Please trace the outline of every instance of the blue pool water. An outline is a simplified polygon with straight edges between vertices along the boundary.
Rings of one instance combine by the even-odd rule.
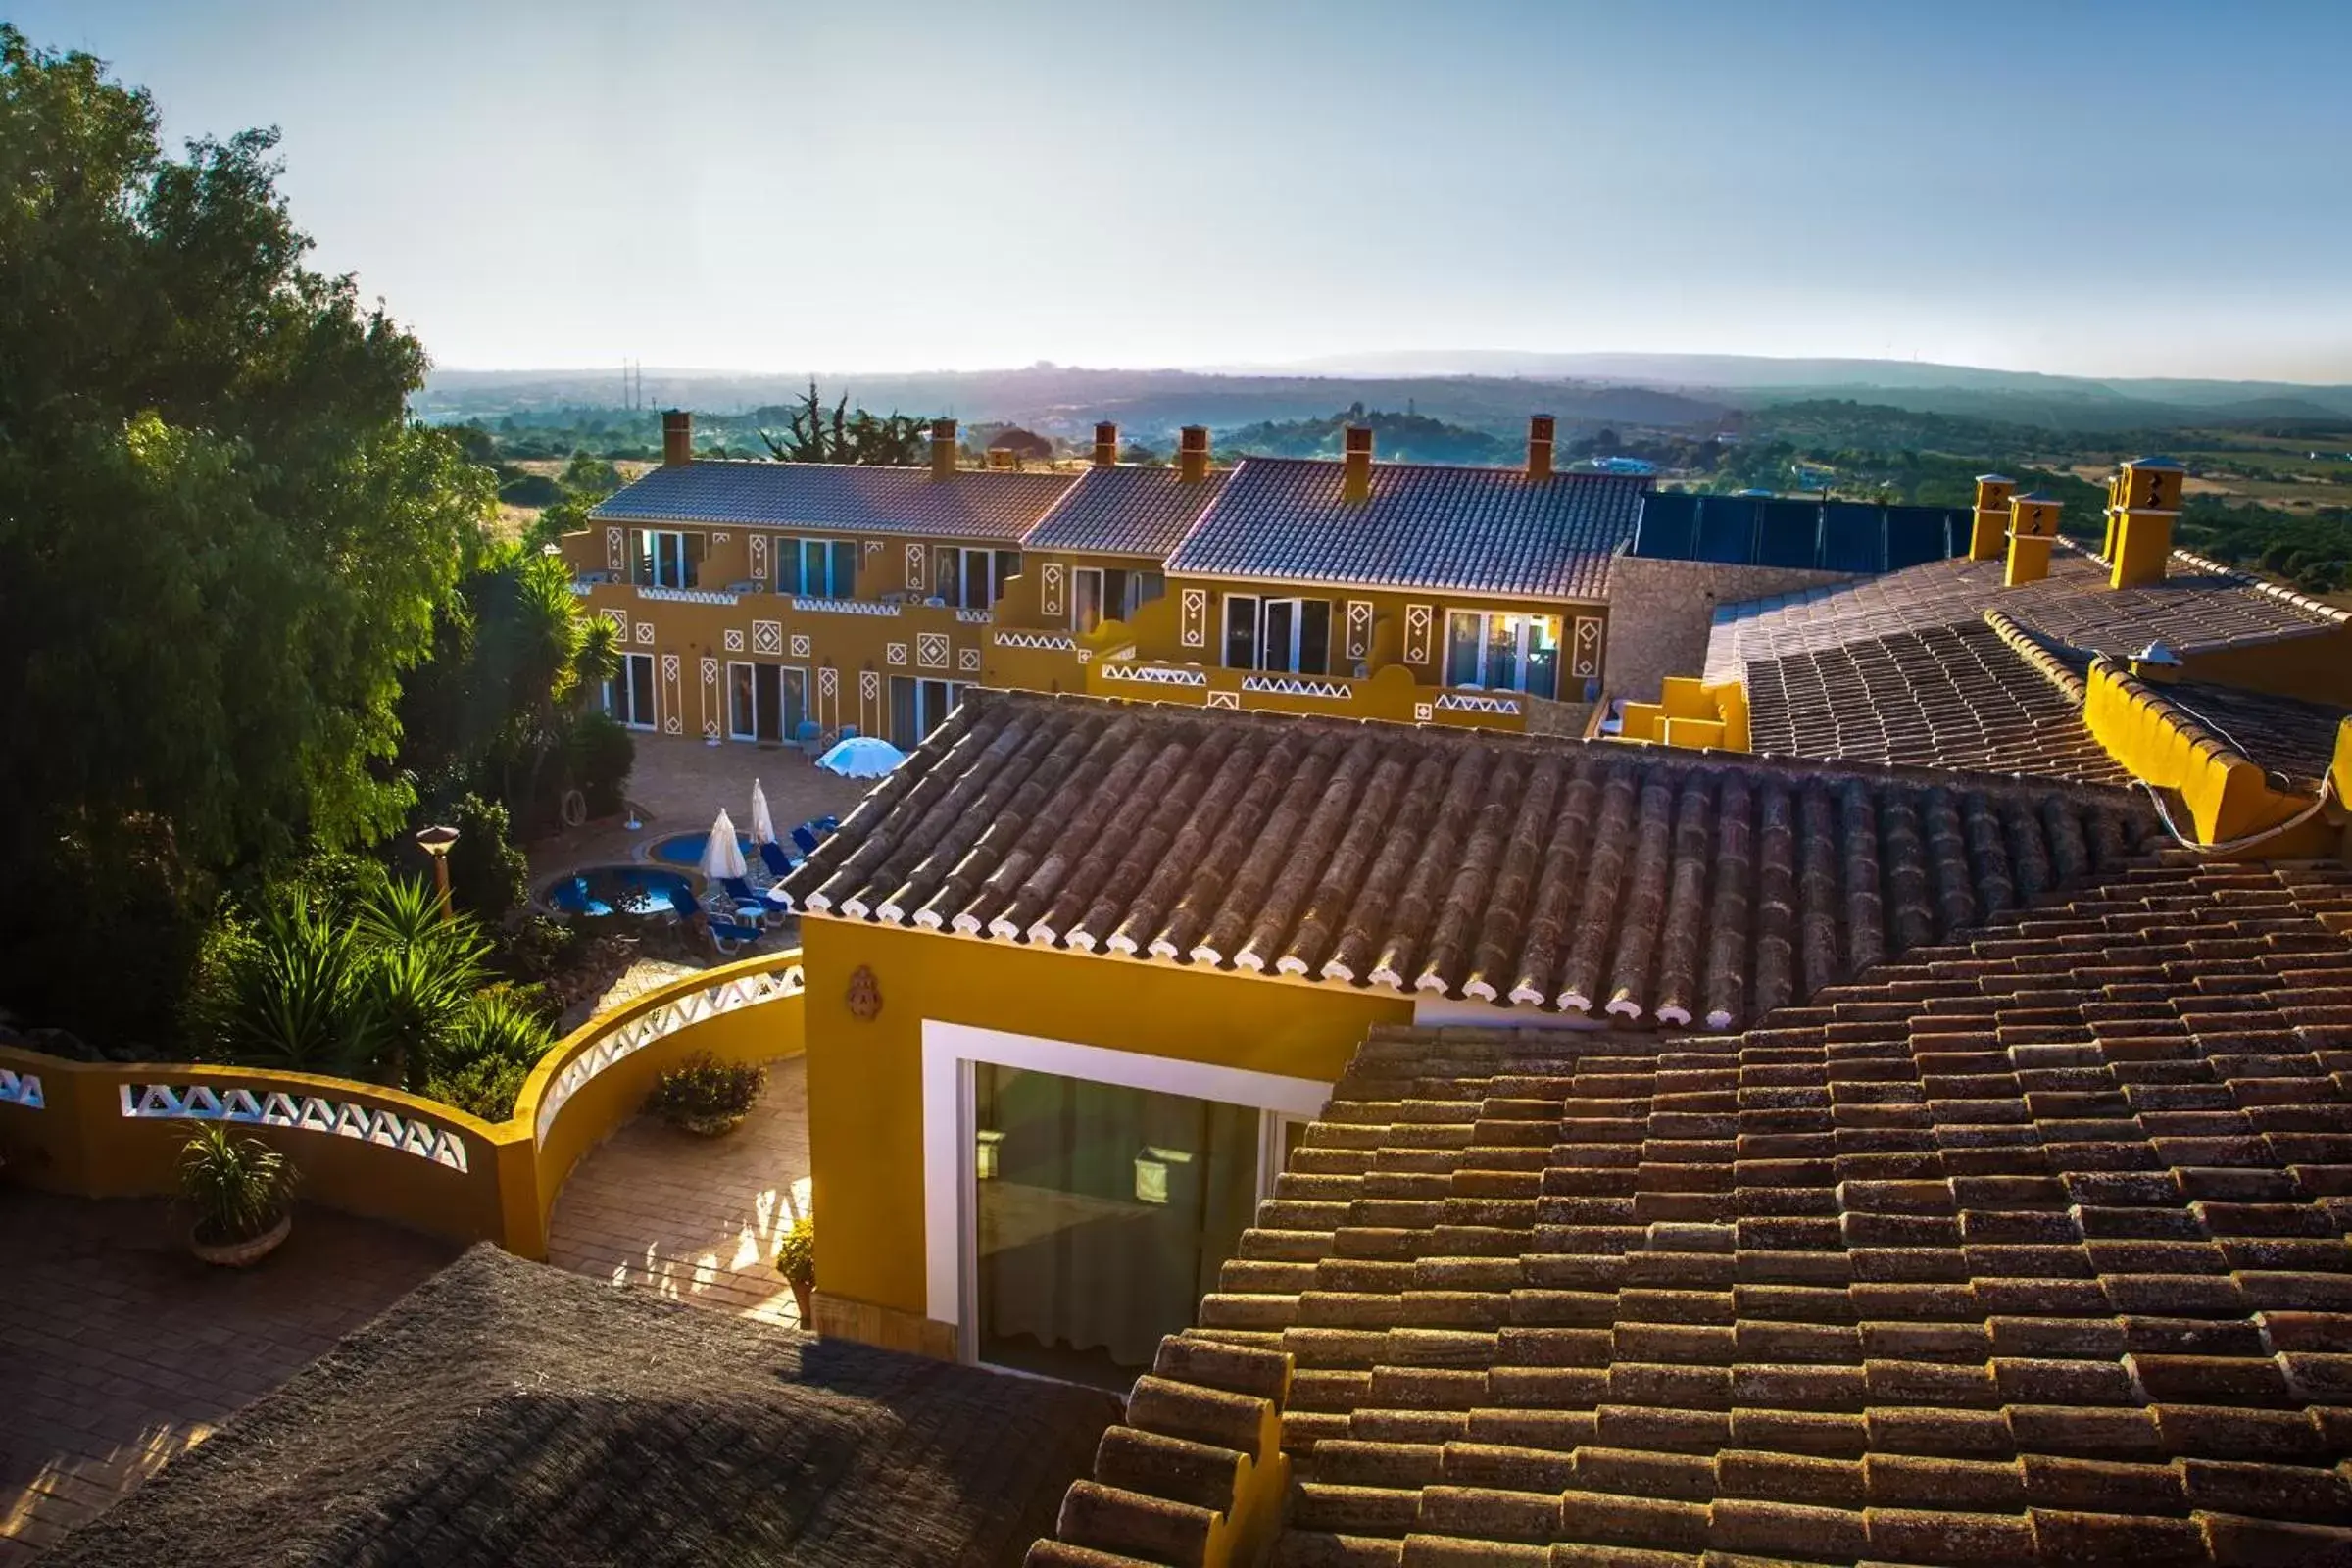
[[[591,866],[571,876],[558,879],[545,891],[546,902],[564,913],[599,916],[615,912],[652,913],[674,909],[692,890],[687,877],[654,865],[632,865]]]
[[[703,851],[710,837],[707,831],[671,834],[656,841],[648,851],[653,859],[666,865],[694,868],[699,866]],[[747,833],[738,832],[737,839],[748,864],[756,864],[759,860],[751,838]]]

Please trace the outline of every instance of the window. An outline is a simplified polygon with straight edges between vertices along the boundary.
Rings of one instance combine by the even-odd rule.
[[[889,739],[903,750],[911,750],[949,715],[961,699],[965,683],[894,675],[891,680],[891,732]]]
[[[1448,613],[1446,663],[1446,684],[1458,687],[1520,691],[1549,700],[1557,693],[1560,619],[1554,616],[1454,611]]]
[[[701,565],[705,558],[706,542],[703,533],[635,529],[630,531],[631,581],[639,585],[690,590],[698,585]]]
[[[1226,596],[1226,667],[1294,673],[1324,674],[1329,668],[1330,601],[1315,599],[1263,599],[1258,596],[1230,594]]]
[[[798,732],[807,715],[805,670],[769,662],[730,662],[728,665],[729,687],[729,732],[732,739],[773,744],[791,743],[799,739]]]
[[[1160,572],[1115,568],[1078,567],[1073,573],[1072,629],[1081,633],[1094,631],[1105,618],[1131,622],[1138,607],[1164,595],[1164,577]]]
[[[855,597],[858,555],[856,542],[806,538],[785,538],[777,540],[775,560],[777,576],[776,591],[781,594],[819,599],[850,599]]]
[[[605,709],[618,721],[629,728],[651,730],[657,726],[655,659],[652,654],[622,654],[620,669],[614,678],[604,683]]]
[[[949,606],[972,610],[989,610],[1002,593],[1004,581],[1020,571],[1020,553],[980,548],[941,547],[932,552],[935,565],[934,591]]]

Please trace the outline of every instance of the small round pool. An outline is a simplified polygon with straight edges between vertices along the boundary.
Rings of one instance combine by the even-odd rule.
[[[662,864],[690,868],[699,867],[702,855],[710,837],[709,830],[671,834],[655,841],[646,852],[652,860]],[[737,832],[738,844],[748,862],[756,863],[758,858],[752,838],[747,833]]]
[[[571,875],[556,879],[543,891],[544,902],[563,913],[601,916],[618,912],[640,914],[676,910],[693,891],[687,877],[650,864],[589,866]]]

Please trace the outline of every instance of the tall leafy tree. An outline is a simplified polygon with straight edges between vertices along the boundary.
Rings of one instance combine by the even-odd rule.
[[[758,432],[773,457],[781,461],[876,466],[911,466],[927,461],[931,420],[896,413],[879,416],[862,408],[851,412],[846,392],[828,412],[812,379],[806,394],[786,411],[788,429],[781,437],[763,428]]]
[[[52,1018],[113,1028],[160,1026],[184,977],[200,916],[225,878],[268,871],[304,845],[364,845],[400,825],[411,794],[393,760],[401,675],[429,652],[435,619],[491,507],[490,475],[466,461],[458,441],[405,416],[427,364],[420,344],[341,278],[303,266],[308,246],[278,191],[273,131],[253,130],[165,153],[150,96],[113,80],[91,56],[43,52],[0,24],[0,861],[11,896],[0,904],[0,997]]]

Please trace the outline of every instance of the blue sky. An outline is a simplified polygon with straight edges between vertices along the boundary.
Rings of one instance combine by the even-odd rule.
[[[89,49],[156,93],[171,136],[281,125],[286,188],[325,269],[353,271],[450,367],[672,366],[784,370],[1258,363],[1385,350],[1657,351],[1896,357],[2088,374],[2220,375],[2352,382],[2352,4],[1780,3],[1219,5],[1004,4],[502,3],[498,0],[21,0],[5,13],[41,45]]]

